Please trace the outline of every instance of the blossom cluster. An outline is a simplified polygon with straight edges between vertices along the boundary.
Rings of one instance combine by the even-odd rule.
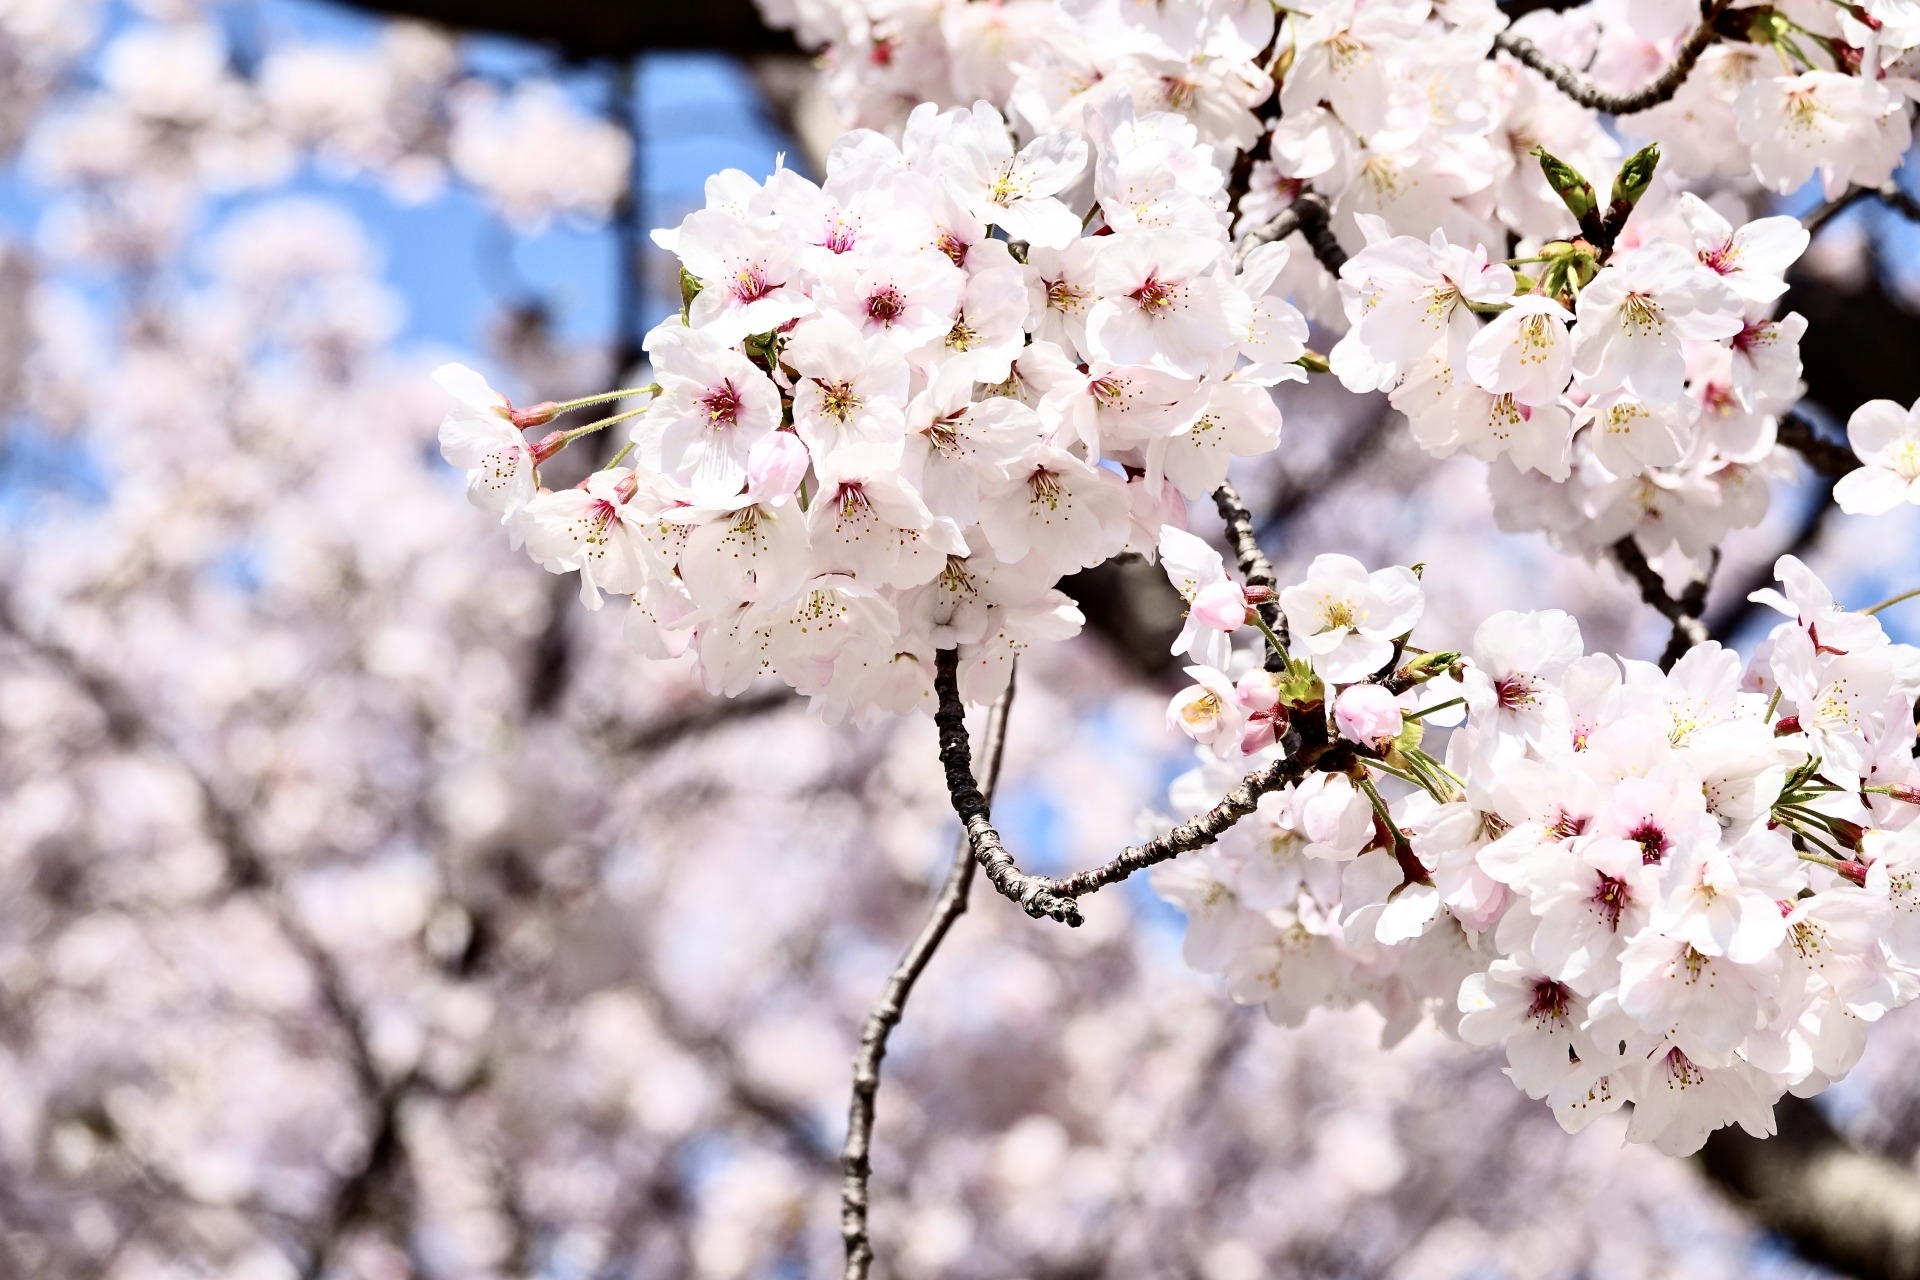
[[[1506,528],[1544,531],[1561,548],[1591,557],[1629,535],[1651,556],[1672,548],[1699,564],[1728,531],[1757,525],[1767,510],[1770,481],[1792,474],[1772,421],[1797,395],[1799,316],[1772,317],[1776,277],[1798,253],[1784,224],[1743,224],[1733,199],[1712,207],[1687,192],[1795,191],[1817,177],[1829,198],[1886,182],[1908,149],[1920,24],[1899,0],[1844,6],[1806,2],[1706,14],[1714,38],[1676,86],[1609,119],[1597,103],[1641,90],[1686,54],[1705,9],[1689,0],[1537,10],[1512,23],[1490,0],[1334,0],[1278,12],[1230,0],[1145,10],[1113,0],[1031,0],[986,6],[953,0],[761,0],[769,20],[824,50],[833,100],[854,123],[895,128],[912,103],[990,97],[1029,131],[1059,128],[1093,103],[1124,95],[1142,109],[1180,111],[1224,155],[1239,153],[1235,235],[1262,227],[1311,189],[1331,203],[1333,231],[1346,251],[1371,260],[1340,289],[1295,232],[1288,290],[1309,317],[1338,333],[1369,303],[1372,267],[1439,279],[1437,261],[1415,268],[1416,249],[1379,245],[1440,234],[1462,267],[1480,246],[1497,247],[1462,304],[1508,301],[1495,278],[1509,242],[1528,260],[1585,231],[1533,158],[1540,147],[1588,175],[1610,174],[1628,144],[1658,141],[1666,158],[1590,303],[1551,288],[1500,327],[1506,340],[1555,332],[1579,315],[1591,332],[1578,342],[1591,364],[1571,380],[1561,359],[1535,351],[1522,387],[1519,368],[1464,367],[1464,352],[1419,368],[1413,330],[1401,329],[1391,376],[1348,368],[1347,385],[1408,386],[1394,399],[1431,450],[1465,448],[1490,458],[1493,500]],[[1517,56],[1520,43],[1583,82],[1595,101],[1574,98]],[[1601,361],[1599,328],[1623,319],[1638,337]],[[1689,256],[1720,276],[1729,293],[1681,266]],[[1635,304],[1639,286],[1652,285],[1653,314]]]
[[[469,489],[549,570],[577,573],[590,606],[606,591],[632,597],[630,632],[643,652],[662,657],[694,648],[711,689],[732,694],[768,670],[837,714],[930,705],[934,649],[958,648],[963,694],[979,702],[997,694],[1012,656],[1034,641],[1071,635],[1082,619],[1056,582],[1127,549],[1153,551],[1164,525],[1185,525],[1185,504],[1222,484],[1231,458],[1271,451],[1281,431],[1272,385],[1301,378],[1306,321],[1275,289],[1291,250],[1275,243],[1236,258],[1226,239],[1221,174],[1192,125],[1165,113],[1138,115],[1122,100],[1108,113],[1019,145],[991,105],[945,113],[919,108],[898,144],[874,132],[851,133],[834,150],[823,185],[781,168],[763,184],[731,170],[708,181],[706,206],[655,238],[680,258],[687,306],[646,337],[653,378],[644,406],[537,439],[527,433],[586,401],[514,409],[471,370],[449,366],[440,377],[459,402],[441,430],[445,456],[469,471]],[[541,490],[538,466],[581,434],[631,419],[632,446],[573,490]]]
[[[1489,256],[1486,246],[1386,234],[1384,223],[1362,216],[1371,243],[1341,266],[1341,292],[1351,327],[1330,352],[1331,369],[1351,391],[1387,390],[1421,447],[1439,456],[1463,449],[1492,463],[1496,510],[1510,528],[1542,528],[1562,544],[1596,558],[1621,537],[1636,534],[1648,555],[1673,547],[1696,560],[1766,512],[1766,485],[1755,477],[1774,451],[1779,419],[1801,396],[1799,341],[1807,322],[1797,313],[1773,316],[1788,270],[1810,239],[1796,218],[1771,215],[1736,226],[1707,202],[1685,192],[1663,216],[1635,218],[1632,240],[1605,254],[1582,248],[1587,242],[1552,242],[1517,266],[1540,274],[1538,281]]]
[[[1495,35],[1507,30],[1610,95],[1636,91],[1672,63],[1701,21],[1703,7],[1687,0],[1535,10],[1512,24],[1491,0],[1335,0],[1283,9],[1228,0],[1144,9],[1125,0],[1014,0],[986,5],[944,0],[759,0],[766,18],[824,51],[833,101],[854,125],[894,129],[917,102],[1002,101],[1035,131],[1076,115],[1082,100],[1120,91],[1144,110],[1175,110],[1191,118],[1207,141],[1257,155],[1246,214],[1256,224],[1310,182],[1345,214],[1380,213],[1398,233],[1423,235],[1440,226],[1456,241],[1493,240],[1465,229],[1504,226],[1523,236],[1550,238],[1572,227],[1527,157],[1535,145],[1596,169],[1619,157],[1618,145],[1593,108],[1573,102],[1503,49],[1495,58]],[[1856,7],[1794,2],[1721,20],[1696,69],[1669,98],[1619,118],[1620,135],[1666,142],[1680,178],[1754,178],[1772,191],[1792,192],[1817,174],[1829,193],[1885,181],[1905,151],[1920,20],[1900,0],[1868,0]],[[1279,112],[1262,110],[1277,87]]]
[[[982,4],[800,0],[768,9],[826,52],[830,84],[859,127],[834,143],[819,183],[781,167],[763,182],[731,169],[707,182],[705,206],[654,240],[679,259],[682,309],[648,334],[649,385],[518,408],[463,365],[439,373],[456,402],[440,441],[480,504],[547,570],[577,575],[585,604],[625,596],[629,638],[651,658],[692,653],[708,690],[733,695],[770,673],[833,719],[932,709],[936,652],[957,650],[961,699],[994,698],[1019,652],[1082,625],[1061,579],[1127,552],[1158,559],[1186,607],[1175,649],[1192,663],[1166,718],[1208,758],[1173,794],[1185,814],[1282,763],[1296,775],[1220,842],[1162,870],[1161,889],[1189,909],[1188,958],[1289,1024],[1320,1005],[1375,1004],[1399,1035],[1429,1015],[1471,1043],[1504,1046],[1515,1081],[1572,1129],[1631,1100],[1630,1136],[1684,1152],[1729,1122],[1764,1134],[1779,1096],[1817,1092],[1850,1069],[1868,1023],[1920,991],[1920,946],[1906,935],[1920,654],[1845,611],[1796,559],[1781,560],[1783,622],[1749,664],[1714,642],[1694,645],[1670,668],[1593,653],[1566,613],[1497,613],[1460,653],[1411,647],[1424,607],[1419,571],[1324,555],[1285,591],[1257,583],[1251,532],[1239,528],[1240,576],[1188,525],[1187,507],[1280,440],[1277,384],[1323,373],[1352,393],[1383,393],[1426,452],[1486,460],[1497,518],[1578,554],[1712,562],[1731,531],[1759,523],[1784,461],[1781,424],[1800,402],[1802,315],[1776,313],[1811,234],[1796,217],[1752,216],[1746,194],[1821,181],[1829,198],[1886,181],[1910,144],[1908,93],[1920,26],[1893,3],[1731,11],[1672,0],[1535,13],[1512,26],[1489,0],[1339,0],[1294,11],[1230,0],[1150,8],[1109,0]],[[1920,415],[1875,401],[1850,424],[1861,466],[1834,493],[1848,511],[1886,511],[1920,491]],[[572,488],[547,488],[541,469],[562,449],[624,423],[630,440]],[[1325,357],[1308,348],[1310,315],[1332,341]],[[1233,643],[1260,632],[1258,662]]]
[[[1413,658],[1400,670],[1432,679],[1398,693],[1369,677],[1403,658],[1421,603],[1414,574],[1323,555],[1303,583],[1279,594],[1298,640],[1286,674],[1255,666],[1234,683],[1207,667],[1169,713],[1214,750],[1171,789],[1173,806],[1185,812],[1276,753],[1290,717],[1327,716],[1350,753],[1291,787],[1262,796],[1256,814],[1209,849],[1157,872],[1157,889],[1187,912],[1186,960],[1226,978],[1234,997],[1291,1026],[1322,1005],[1375,1004],[1396,1039],[1427,1015],[1471,1044],[1503,1047],[1514,1082],[1573,1132],[1628,1101],[1635,1105],[1627,1136],[1686,1154],[1727,1123],[1764,1137],[1773,1131],[1772,1103],[1789,1090],[1806,1097],[1844,1076],[1862,1052],[1868,1024],[1920,993],[1920,770],[1914,759],[1920,649],[1890,642],[1874,616],[1843,611],[1809,569],[1789,555],[1776,566],[1785,589],[1755,595],[1786,615],[1748,662],[1712,641],[1693,648],[1671,669],[1584,651],[1578,624],[1561,611],[1496,614],[1478,627],[1466,651]],[[1437,755],[1425,733],[1451,720],[1455,724]]]

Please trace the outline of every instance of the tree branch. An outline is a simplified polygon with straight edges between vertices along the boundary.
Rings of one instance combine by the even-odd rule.
[[[1829,440],[1819,434],[1812,422],[1797,411],[1792,411],[1780,417],[1777,436],[1778,443],[1797,452],[1816,473],[1837,479],[1860,466],[1859,460],[1847,446]]]
[[[1707,629],[1701,619],[1709,589],[1720,559],[1720,550],[1716,548],[1707,568],[1695,574],[1678,597],[1670,596],[1661,577],[1647,561],[1633,537],[1629,535],[1613,545],[1613,553],[1617,562],[1639,588],[1643,600],[1669,621],[1672,629],[1668,643],[1659,661],[1663,670],[1669,670],[1688,649],[1704,642],[1709,638]]]
[[[881,1068],[892,1029],[898,1024],[916,982],[957,918],[966,911],[974,868],[972,842],[964,831],[959,840],[946,878],[927,920],[888,978],[879,1001],[867,1016],[855,1062],[847,1135],[842,1153],[842,1233],[846,1249],[845,1280],[865,1280],[873,1259],[868,1225],[871,1140]],[[1014,689],[1011,677],[1007,688],[991,709],[982,742],[983,798],[990,798],[997,785],[1005,739],[1006,723]]]
[[[1345,745],[1329,741],[1324,720],[1314,715],[1292,726],[1282,744],[1283,756],[1246,774],[1216,805],[1147,842],[1127,848],[1109,862],[1058,880],[1021,872],[987,816],[986,803],[971,775],[963,706],[957,691],[957,653],[951,649],[936,652],[935,686],[939,699],[940,750],[953,806],[962,819],[971,852],[998,891],[1036,918],[1044,916],[1075,927],[1082,921],[1075,899],[1125,879],[1145,868],[1208,845],[1255,809],[1261,796],[1296,782],[1315,769],[1342,769],[1346,760],[1327,757],[1345,754]]]
[[[1289,731],[1285,756],[1249,773],[1213,807],[1145,843],[1127,848],[1110,862],[1051,883],[1053,889],[1064,897],[1078,897],[1125,879],[1140,870],[1210,844],[1256,808],[1261,796],[1298,781],[1318,765],[1328,751],[1323,720],[1313,719]]]
[[[936,651],[935,686],[938,702],[935,718],[939,731],[939,754],[945,769],[949,798],[963,825],[965,841],[995,889],[1036,918],[1043,916],[1077,927],[1082,921],[1076,904],[1051,892],[1047,878],[1020,872],[990,819],[988,804],[973,776],[964,707],[957,688],[958,653],[950,648]]]
[[[1504,30],[1494,37],[1494,46],[1538,73],[1579,105],[1617,116],[1641,112],[1672,98],[1715,37],[1715,22],[1730,0],[1715,0],[1698,27],[1685,39],[1674,60],[1657,78],[1637,90],[1619,94],[1599,88],[1569,68],[1548,58],[1531,40]]]
[[[1259,545],[1253,526],[1253,517],[1232,483],[1223,483],[1212,496],[1225,526],[1225,532],[1234,550],[1240,570],[1248,586],[1263,588],[1270,594],[1255,608],[1284,648],[1289,638],[1288,625],[1277,598],[1277,576],[1271,562]],[[1265,665],[1269,671],[1284,670],[1286,654],[1269,648]]]
[[[493,32],[552,44],[570,59],[624,58],[651,49],[716,49],[738,54],[797,51],[790,33],[768,29],[751,0],[704,0],[696,4],[641,4],[626,0],[546,0],[534,5],[515,0],[343,0],[352,7],[394,16],[421,19],[461,29]]]
[[[1254,249],[1265,244],[1284,239],[1297,231],[1305,237],[1315,256],[1327,270],[1337,276],[1348,256],[1332,233],[1330,226],[1330,208],[1324,196],[1308,189],[1270,222],[1247,233],[1236,249],[1236,266],[1243,264]]]
[[[1777,1135],[1759,1140],[1735,1127],[1711,1134],[1698,1158],[1706,1175],[1737,1199],[1760,1222],[1789,1241],[1799,1256],[1860,1280],[1920,1280],[1920,1182],[1911,1169],[1853,1147],[1810,1101],[1789,1095],[1776,1104]]]

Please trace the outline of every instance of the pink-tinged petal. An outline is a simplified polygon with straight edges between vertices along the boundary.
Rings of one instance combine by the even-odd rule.
[[[1237,583],[1227,581],[1214,583],[1202,588],[1195,596],[1190,611],[1193,618],[1204,625],[1223,632],[1235,630],[1246,622],[1247,602],[1243,589]]]
[[[749,455],[747,469],[749,494],[758,502],[777,502],[792,494],[803,480],[810,463],[810,456],[804,444],[793,433],[775,432],[756,442]]]

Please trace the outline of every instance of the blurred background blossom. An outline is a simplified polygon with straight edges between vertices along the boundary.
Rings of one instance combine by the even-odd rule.
[[[637,362],[637,338],[676,294],[642,232],[677,222],[720,168],[809,167],[832,127],[800,55],[714,5],[711,52],[697,52],[702,5],[660,20],[665,50],[556,27],[543,42],[445,30],[317,0],[0,0],[0,660],[0,1276],[137,1278],[801,1276],[837,1271],[838,1155],[858,1028],[945,866],[954,834],[927,721],[830,729],[773,689],[715,702],[683,666],[631,658],[613,616],[574,608],[571,587],[509,552],[436,455],[434,364],[458,357],[510,372],[522,403],[612,384]],[[1386,1049],[1374,1015],[1319,1013],[1297,1032],[1272,1027],[1178,962],[1179,919],[1142,884],[1089,902],[1086,929],[1041,930],[988,894],[935,962],[895,1044],[876,1137],[876,1235],[898,1276],[1800,1277],[1814,1274],[1691,1164],[1621,1144],[1621,1115],[1568,1138],[1482,1056],[1422,1030]],[[1568,608],[1595,648],[1650,652],[1660,626],[1622,581],[1492,528],[1471,462],[1425,460],[1376,401],[1289,387],[1286,466],[1247,473],[1284,581],[1320,550],[1426,564],[1430,623],[1459,640],[1500,608]],[[1048,871],[1095,862],[1132,837],[1185,759],[1162,730],[1170,604],[1163,579],[1118,566],[1075,579],[1091,630],[1023,667],[997,813]],[[1893,233],[1866,209],[1821,241],[1797,292],[1860,317],[1807,359],[1809,383],[1850,377],[1848,345],[1914,333]],[[1734,545],[1715,608],[1736,632],[1746,578],[1791,543],[1860,602],[1912,585],[1889,577],[1886,530],[1789,499]],[[1855,1141],[1907,1166],[1920,1146],[1919,1020],[1893,1017],[1827,1112]]]

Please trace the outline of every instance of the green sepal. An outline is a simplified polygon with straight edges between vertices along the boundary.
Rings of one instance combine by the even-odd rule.
[[[682,266],[679,272],[679,287],[682,303],[681,312],[683,323],[690,322],[690,305],[703,289],[702,282]]]

